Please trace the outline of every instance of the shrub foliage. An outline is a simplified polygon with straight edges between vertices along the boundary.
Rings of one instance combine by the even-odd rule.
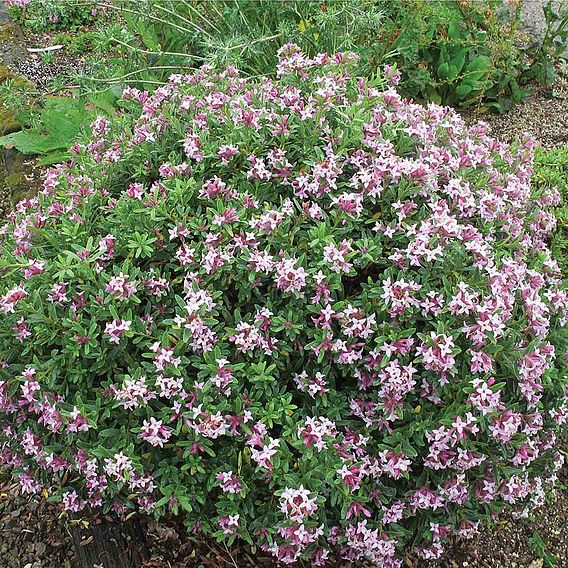
[[[451,535],[471,535],[480,520],[510,504],[528,508],[540,504],[563,459],[555,448],[557,431],[566,422],[566,343],[567,299],[559,269],[545,245],[554,220],[547,209],[559,199],[552,190],[531,191],[532,145],[528,139],[510,147],[489,137],[483,124],[468,128],[452,110],[432,104],[425,108],[402,99],[395,89],[399,73],[386,68],[385,80],[372,83],[349,74],[355,55],[305,57],[294,45],[281,48],[277,79],[243,80],[232,67],[219,74],[206,67],[191,75],[177,75],[151,94],[129,88],[120,104],[129,111],[112,120],[96,119],[90,143],[74,147],[75,160],[50,172],[41,195],[20,203],[0,233],[0,408],[3,462],[11,466],[26,492],[48,490],[72,512],[89,505],[124,511],[137,506],[157,515],[182,509],[191,527],[230,542],[238,537],[259,544],[287,563],[304,557],[320,565],[333,550],[349,560],[368,558],[399,567],[398,550],[409,541],[426,558],[436,558]]]

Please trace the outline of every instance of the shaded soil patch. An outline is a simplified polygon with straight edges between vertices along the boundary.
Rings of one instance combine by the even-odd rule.
[[[70,536],[63,522],[59,519],[60,509],[50,504],[41,496],[31,498],[20,495],[19,483],[14,483],[5,475],[0,485],[0,568],[74,568],[74,553],[71,546]]]

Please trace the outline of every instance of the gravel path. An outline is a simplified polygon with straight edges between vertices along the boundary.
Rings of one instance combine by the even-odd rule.
[[[501,517],[492,528],[484,528],[473,540],[457,543],[442,563],[442,568],[541,568],[545,566],[553,566],[557,568],[568,568],[568,493],[564,490],[559,492],[530,519],[514,519],[509,516]]]
[[[517,136],[523,132],[530,134],[539,144],[545,148],[561,147],[568,144],[568,63],[558,67],[556,79],[552,87],[546,88],[533,87],[533,94],[525,101],[513,107],[511,111],[504,115],[466,111],[462,113],[468,122],[480,120],[490,123],[492,135],[510,143]]]

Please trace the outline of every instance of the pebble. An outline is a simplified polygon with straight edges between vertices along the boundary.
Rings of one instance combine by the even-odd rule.
[[[50,63],[45,63],[37,56],[32,56],[14,61],[10,66],[13,71],[23,76],[34,83],[40,88],[47,89],[51,81],[56,77],[59,79],[71,79],[71,72],[79,72],[84,65],[78,59],[62,53],[58,53]]]

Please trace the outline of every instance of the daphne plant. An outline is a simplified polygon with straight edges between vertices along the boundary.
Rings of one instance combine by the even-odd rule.
[[[469,127],[448,107],[415,105],[397,95],[395,68],[373,84],[351,75],[353,54],[304,56],[293,44],[281,48],[277,79],[244,80],[232,67],[218,74],[206,66],[192,75],[177,75],[151,94],[128,88],[123,93],[121,116],[94,121],[91,140],[74,148],[75,160],[50,171],[41,194],[19,204],[1,231],[0,282],[0,408],[3,458],[27,492],[47,491],[71,512],[89,506],[122,512],[137,508],[159,515],[182,510],[190,527],[230,543],[239,538],[262,547],[284,563],[303,558],[321,566],[332,553],[349,560],[368,558],[388,566],[401,566],[400,551],[409,542],[426,560],[438,558],[451,535],[471,536],[482,519],[513,505],[520,513],[542,503],[563,462],[555,441],[566,420],[566,330],[568,301],[558,266],[546,248],[558,196],[552,190],[531,191],[532,142],[524,138],[511,147],[489,137],[483,124]]]

